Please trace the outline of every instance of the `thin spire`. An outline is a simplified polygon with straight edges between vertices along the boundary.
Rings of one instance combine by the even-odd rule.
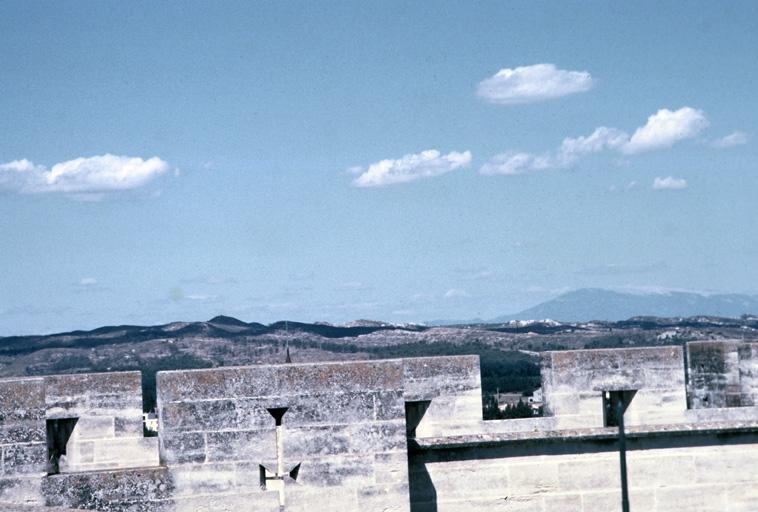
[[[289,346],[288,329],[288,322],[289,321],[285,320],[285,324],[286,340],[286,354],[285,363],[287,364],[292,363],[292,360],[290,354]]]

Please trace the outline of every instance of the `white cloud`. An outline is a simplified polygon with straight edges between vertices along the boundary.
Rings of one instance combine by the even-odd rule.
[[[98,281],[94,278],[92,277],[85,277],[80,280],[79,285],[85,287],[89,287],[97,285]]]
[[[509,151],[505,153],[494,156],[480,168],[480,174],[487,175],[516,175],[525,173],[553,168],[555,165],[553,158],[548,154],[542,155],[536,155],[529,153]]]
[[[37,165],[26,159],[0,164],[0,189],[20,193],[65,193],[82,200],[87,194],[91,194],[96,198],[104,193],[133,189],[144,185],[156,177],[168,171],[170,167],[166,162],[157,157],[144,160],[140,158],[107,154],[99,156],[75,159],[55,164],[49,169],[41,165]]]
[[[565,166],[571,166],[579,157],[589,154],[622,147],[626,144],[629,138],[628,134],[615,128],[603,127],[597,127],[591,135],[564,139],[558,152],[558,161]]]
[[[628,140],[628,134],[615,128],[599,127],[591,135],[564,139],[561,145],[555,152],[536,155],[531,153],[510,151],[494,156],[480,168],[480,174],[487,175],[514,175],[543,170],[572,167],[582,156],[589,154],[622,147]]]
[[[734,132],[721,138],[713,140],[711,143],[711,146],[719,149],[723,149],[728,148],[739,145],[745,145],[748,141],[748,136],[745,132],[739,131],[734,131]]]
[[[465,298],[470,296],[465,290],[453,288],[447,291],[444,295],[444,299],[448,299]]]
[[[710,124],[702,111],[688,107],[684,107],[674,111],[662,109],[649,117],[645,125],[637,129],[628,142],[621,148],[625,154],[633,154],[670,147],[677,142],[689,138],[695,137]]]
[[[656,177],[653,183],[652,188],[656,190],[678,190],[687,188],[688,184],[686,180],[684,179],[675,178],[671,176],[663,178],[661,177]]]
[[[353,185],[359,187],[376,187],[410,182],[423,178],[438,176],[452,171],[461,167],[466,167],[470,164],[472,156],[469,151],[461,152],[451,152],[443,156],[438,150],[432,149],[416,154],[408,154],[398,159],[386,159],[372,164],[366,168],[359,168],[353,167],[348,171],[360,175],[352,181]]]
[[[530,103],[543,101],[589,90],[593,84],[590,74],[585,71],[571,71],[557,69],[555,65],[547,63],[527,66],[502,69],[493,76],[481,81],[477,87],[477,95],[489,102],[504,105]]]
[[[673,112],[664,108],[649,117],[646,124],[638,128],[631,137],[625,131],[615,128],[602,126],[597,128],[589,135],[572,138],[565,138],[556,150],[540,154],[514,151],[508,151],[494,156],[479,169],[480,174],[489,175],[514,175],[543,170],[570,168],[582,158],[590,154],[613,151],[628,155],[668,147],[683,139],[694,137],[708,126],[708,121],[703,112],[689,107],[685,107]]]

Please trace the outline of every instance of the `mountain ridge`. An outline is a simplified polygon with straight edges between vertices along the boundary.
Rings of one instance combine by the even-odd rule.
[[[633,317],[652,316],[662,318],[706,316],[737,318],[745,314],[758,314],[758,296],[742,294],[707,294],[679,291],[636,293],[627,293],[596,288],[586,288],[568,292],[550,300],[512,315],[506,315],[493,319],[494,323],[513,320],[549,318],[565,322],[585,322],[594,320],[609,321],[622,321]]]
[[[555,320],[561,322],[589,322],[594,321],[617,322],[639,317],[674,318],[706,317],[737,318],[743,315],[758,314],[758,295],[738,294],[710,294],[681,291],[639,292],[626,292],[597,288],[581,288],[568,292],[516,313],[503,315],[486,320],[481,319],[457,320],[437,320],[428,322],[429,325],[495,324],[521,320]]]

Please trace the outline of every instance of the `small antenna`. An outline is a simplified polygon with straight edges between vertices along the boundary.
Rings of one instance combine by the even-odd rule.
[[[288,327],[288,321],[285,320],[286,343],[286,354],[285,363],[287,364],[292,363],[292,360],[290,354],[289,346]]]

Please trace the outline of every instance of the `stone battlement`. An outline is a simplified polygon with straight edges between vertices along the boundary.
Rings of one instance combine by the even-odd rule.
[[[466,356],[237,367],[159,372],[157,378],[159,437],[143,437],[140,372],[70,375],[0,380],[0,501],[19,507],[58,507],[106,511],[398,511],[519,510],[603,512],[620,509],[616,420],[611,405],[622,400],[628,435],[631,509],[658,512],[701,510],[738,511],[758,510],[758,495],[746,491],[758,482],[758,394],[756,344],[700,342],[685,346],[543,353],[541,369],[546,417],[515,420],[482,421],[479,357]]]

